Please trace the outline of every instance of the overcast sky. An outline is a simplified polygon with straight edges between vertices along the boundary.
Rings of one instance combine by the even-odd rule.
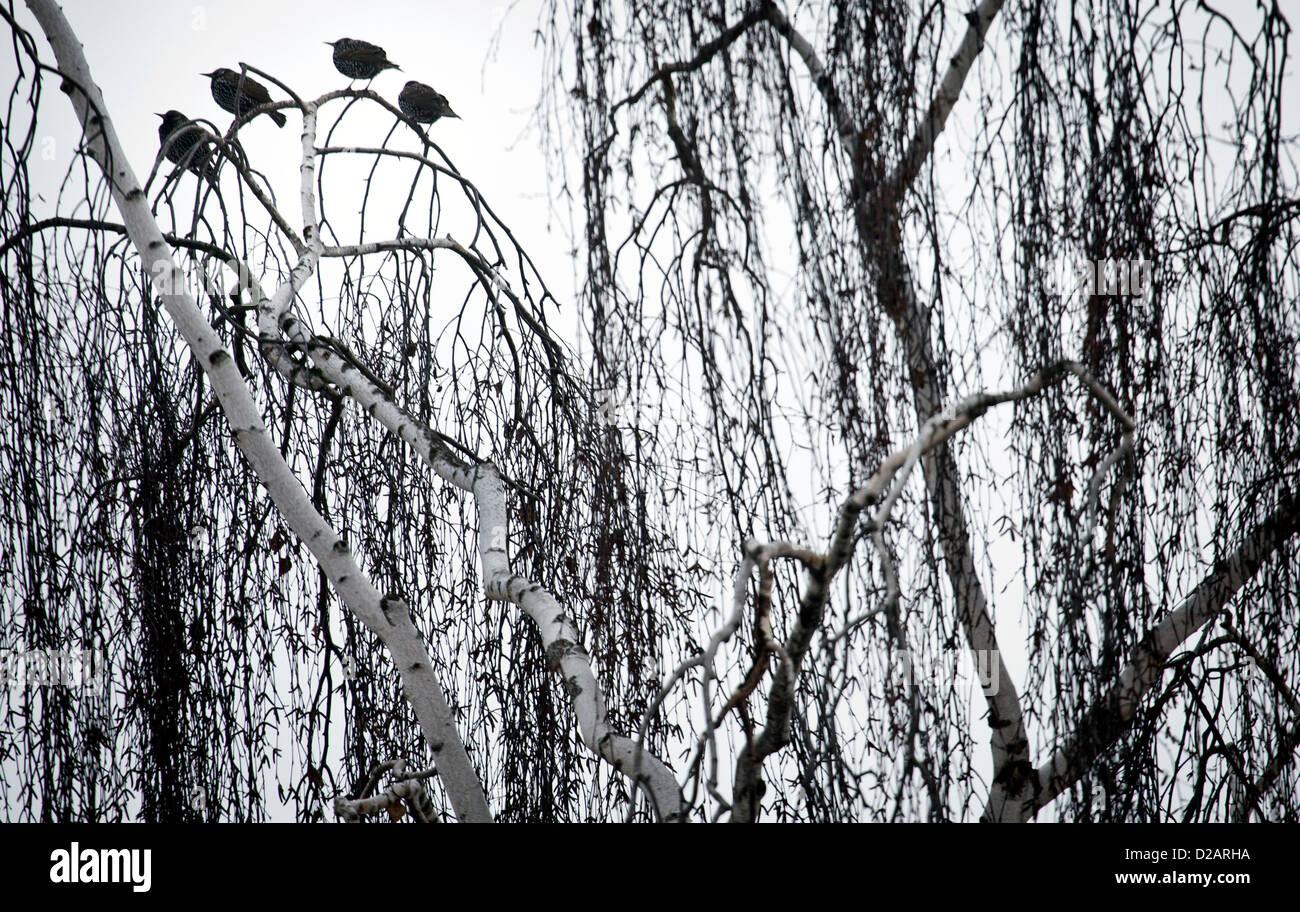
[[[270,72],[307,97],[349,85],[333,67],[327,42],[347,35],[382,45],[403,71],[387,71],[372,82],[372,88],[393,102],[407,78],[426,82],[445,94],[462,119],[440,121],[430,133],[468,178],[476,183],[545,271],[545,278],[561,300],[571,300],[572,266],[568,243],[552,215],[540,138],[531,127],[541,86],[542,56],[532,39],[539,1],[369,0],[363,3],[328,0],[223,0],[201,4],[182,0],[64,0],[63,9],[78,34],[132,164],[143,181],[158,150],[157,113],[172,108],[226,127],[232,118],[211,99],[208,80],[199,73],[244,62]],[[276,186],[291,192],[297,181],[299,118],[290,112],[289,126],[280,131],[265,117],[241,130],[240,139],[249,155]],[[54,138],[57,153],[49,163],[33,162],[35,191],[42,194],[57,189],[79,133],[70,107],[60,93],[48,91],[43,100],[41,132]],[[20,3],[17,10],[21,22],[39,36],[34,20]],[[0,75],[13,73],[10,54],[0,59]],[[296,204],[285,213],[296,222]],[[499,44],[492,42],[503,20]]]

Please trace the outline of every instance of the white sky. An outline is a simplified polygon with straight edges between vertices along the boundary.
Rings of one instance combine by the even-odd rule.
[[[462,119],[436,123],[430,134],[485,196],[545,271],[545,279],[562,302],[572,301],[573,273],[569,245],[561,233],[547,230],[551,218],[545,157],[536,131],[529,131],[540,92],[541,50],[532,40],[539,0],[510,3],[437,0],[368,0],[362,3],[333,0],[225,0],[209,3],[156,0],[64,0],[63,10],[82,41],[91,70],[100,86],[132,166],[143,181],[158,150],[158,113],[174,107],[191,117],[209,119],[224,128],[232,118],[213,102],[204,72],[245,62],[272,73],[306,97],[345,87],[350,83],[333,68],[328,42],[347,35],[381,45],[403,70],[383,72],[370,86],[393,102],[407,78],[426,82],[445,94]],[[241,130],[240,140],[253,162],[285,196],[286,216],[295,222],[299,116],[288,110],[289,125],[279,130],[265,117]],[[66,99],[50,85],[44,99],[40,132],[55,137],[57,152],[46,182],[39,170],[32,176],[38,190],[54,190],[79,132]],[[20,3],[19,20],[39,35],[33,19]],[[0,75],[12,73],[10,54],[0,59]],[[507,24],[495,49],[492,40],[503,19]],[[284,94],[271,86],[275,99]]]

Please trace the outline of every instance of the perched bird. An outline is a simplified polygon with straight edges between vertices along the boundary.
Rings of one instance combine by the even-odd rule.
[[[213,187],[217,186],[216,169],[211,157],[211,151],[204,142],[201,146],[203,131],[196,126],[183,132],[168,144],[168,140],[175,134],[194,123],[180,112],[173,109],[158,115],[163,121],[159,128],[160,143],[166,147],[165,156],[173,163],[184,166],[194,173],[206,179]]]
[[[272,100],[266,87],[246,75],[227,68],[220,68],[209,73],[200,74],[211,78],[211,95],[220,107],[238,117],[259,106],[268,103]],[[267,111],[268,116],[280,127],[284,127],[287,121],[284,114],[278,111]]]
[[[408,81],[400,92],[398,100],[399,107],[406,116],[419,123],[431,124],[443,117],[458,118],[457,114],[452,110],[446,98],[429,86],[415,81]]]
[[[351,79],[371,80],[386,68],[401,69],[398,65],[389,61],[383,48],[361,40],[348,38],[342,38],[333,42],[325,42],[333,47],[333,63],[338,71]]]

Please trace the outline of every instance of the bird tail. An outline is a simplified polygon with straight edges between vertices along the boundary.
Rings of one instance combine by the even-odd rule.
[[[285,126],[287,122],[286,116],[282,113],[278,111],[269,111],[269,115],[274,122],[281,128]]]

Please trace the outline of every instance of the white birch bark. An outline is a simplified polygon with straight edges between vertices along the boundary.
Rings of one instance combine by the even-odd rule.
[[[329,348],[304,337],[300,338],[318,371],[386,429],[410,445],[440,478],[474,496],[478,517],[478,545],[486,597],[515,603],[538,626],[548,663],[562,674],[584,746],[639,785],[661,821],[682,820],[682,795],[675,775],[662,761],[640,748],[638,741],[612,731],[606,720],[606,703],[577,630],[550,591],[511,571],[507,551],[507,513],[504,487],[498,470],[490,463],[469,466],[450,452],[435,433],[408,415],[387,394]],[[434,240],[424,243],[464,251],[458,244]]]
[[[492,820],[483,789],[460,738],[442,688],[434,676],[430,657],[401,600],[382,596],[359,567],[346,542],[320,516],[267,433],[260,412],[233,361],[195,303],[148,206],[147,199],[123,152],[101,93],[94,82],[80,43],[58,5],[52,0],[26,0],[55,52],[66,91],[84,130],[87,151],[103,170],[131,241],[152,276],[164,306],[213,387],[237,443],[288,525],[308,547],[344,604],[381,640],[395,663],[408,699],[437,760],[439,775],[458,818],[466,822]]]
[[[1167,659],[1198,630],[1217,616],[1275,552],[1300,530],[1300,501],[1289,494],[1273,514],[1256,526],[1235,549],[1217,562],[1214,570],[1177,606],[1168,612],[1138,643],[1130,659],[1108,691],[1091,707],[1074,730],[1036,771],[1031,770],[1020,792],[1009,795],[995,786],[984,812],[984,820],[1017,821],[1027,820],[1076,782],[1133,721],[1142,698],[1160,679]],[[1288,738],[1279,756],[1288,762],[1298,739]],[[1271,766],[1255,792],[1268,788],[1276,775]]]

